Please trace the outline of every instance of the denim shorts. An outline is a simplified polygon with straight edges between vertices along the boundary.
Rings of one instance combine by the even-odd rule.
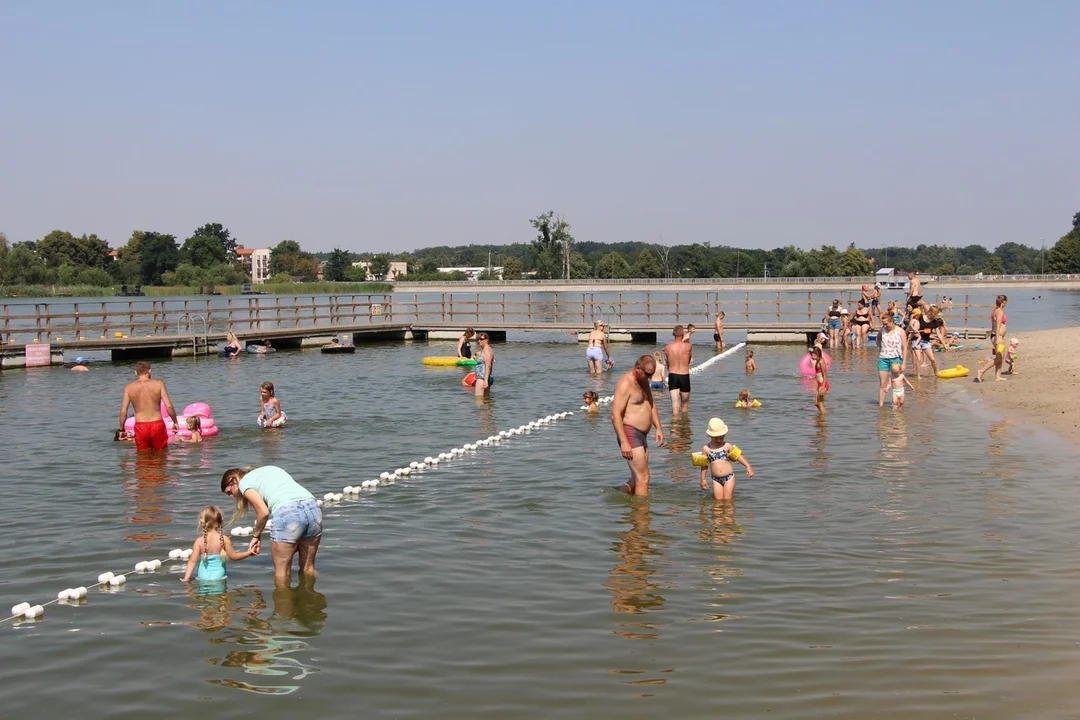
[[[833,317],[828,320],[828,326],[829,330],[840,330],[842,327],[842,319]]]
[[[285,504],[278,507],[272,514],[272,520],[271,541],[294,544],[302,539],[312,539],[322,535],[322,511],[318,506],[315,499],[306,499]]]

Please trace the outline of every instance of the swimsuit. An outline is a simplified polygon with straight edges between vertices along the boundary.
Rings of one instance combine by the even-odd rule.
[[[722,338],[721,334],[719,333],[714,332],[713,338],[715,342],[720,342]]]
[[[287,419],[285,413],[281,412],[279,417],[271,423],[269,419],[278,413],[272,402],[263,403],[263,414],[259,418],[257,422],[260,427],[280,427]]]
[[[603,361],[603,348],[596,346],[591,346],[587,348],[587,359],[593,361]]]
[[[650,382],[650,388],[661,389],[664,387],[664,380],[654,380]]]
[[[923,297],[920,295],[914,295],[909,297],[907,301],[907,305],[912,308],[916,307]]]
[[[734,471],[723,477],[718,477],[712,474],[711,469],[711,462],[718,460],[728,460],[728,455],[729,451],[722,448],[715,450],[707,450],[706,454],[710,465],[710,476],[713,481],[718,483],[724,487],[728,481],[734,480]]]
[[[477,382],[482,381],[486,382],[487,386],[489,387],[493,385],[493,378],[488,376],[487,376],[485,359],[482,353],[480,353],[477,358],[477,363],[475,367],[476,379]]]
[[[624,433],[632,449],[640,447],[647,449],[647,431],[642,431],[630,425],[624,424]]]
[[[226,575],[225,563],[220,554],[208,554],[203,556],[198,563],[196,573],[196,578],[201,581],[212,581],[225,579]]]
[[[471,359],[472,355],[471,346],[467,339],[463,344],[460,351],[463,358],[467,358]]]
[[[165,448],[167,444],[168,438],[165,422],[161,419],[149,422],[136,422],[134,425],[134,439],[137,450],[161,450]]]
[[[691,393],[690,377],[689,373],[681,374],[673,373],[669,373],[668,378],[668,387],[672,392],[677,390],[686,393]]]

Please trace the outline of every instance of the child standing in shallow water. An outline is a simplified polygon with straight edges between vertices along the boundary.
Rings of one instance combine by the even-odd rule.
[[[745,466],[747,477],[753,477],[755,472],[738,447],[726,441],[727,425],[719,418],[711,418],[705,433],[710,437],[710,442],[702,448],[702,454],[706,456],[706,465],[701,467],[700,484],[701,490],[709,490],[709,484],[706,477],[707,470],[711,477],[711,486],[714,500],[731,500],[735,489],[735,477],[731,461],[737,462]]]
[[[181,582],[189,582],[194,572],[196,579],[203,581],[225,580],[226,570],[223,555],[230,560],[237,561],[250,557],[253,553],[248,550],[237,552],[230,539],[222,534],[222,530],[224,523],[222,511],[217,506],[207,506],[199,513],[199,525],[200,537],[194,541],[191,555]]]
[[[754,359],[754,352],[751,348],[746,351],[746,357],[744,367],[746,373],[750,374],[756,371],[756,362]]]
[[[891,366],[891,390],[893,407],[902,408],[904,404],[905,392],[905,384],[914,390],[914,387],[902,372],[902,367],[900,363],[893,363]]]
[[[830,385],[828,381],[828,372],[827,365],[823,358],[823,352],[820,345],[815,345],[812,351],[813,365],[815,372],[816,387],[815,404],[819,411],[819,414],[823,415],[827,413],[824,402],[826,395],[830,389]]]
[[[281,408],[280,402],[275,396],[274,384],[265,381],[260,387],[260,399],[261,411],[256,423],[261,427],[266,428],[275,428],[280,427],[287,421],[287,417]]]

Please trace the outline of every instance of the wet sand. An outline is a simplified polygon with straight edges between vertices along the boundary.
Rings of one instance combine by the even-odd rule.
[[[938,355],[939,367],[951,367],[958,362],[972,369],[971,381],[976,389],[995,410],[1013,419],[1047,428],[1080,445],[1080,373],[1077,368],[1080,357],[1080,328],[1072,327],[1052,330],[1010,334],[1009,338],[1020,339],[1015,375],[1003,374],[1000,382],[995,382],[992,369],[985,374],[983,383],[973,383],[975,373],[988,356],[989,343],[982,343],[983,349],[972,352],[964,350]]]

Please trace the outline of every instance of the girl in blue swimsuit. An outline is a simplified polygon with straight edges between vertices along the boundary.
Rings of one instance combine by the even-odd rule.
[[[702,490],[708,490],[710,486],[706,478],[707,471],[711,477],[711,489],[715,500],[731,500],[735,489],[735,477],[731,461],[741,463],[746,469],[747,477],[753,477],[755,472],[738,447],[726,441],[727,426],[721,418],[711,418],[706,432],[711,441],[702,448],[702,452],[707,458],[707,464],[701,468],[700,486]]]
[[[200,536],[193,543],[192,550],[182,582],[188,582],[194,573],[197,580],[202,582],[219,581],[226,578],[225,557],[236,562],[246,558],[253,554],[248,550],[237,552],[230,539],[222,534],[222,530],[224,523],[222,511],[217,506],[207,506],[199,513],[199,526]]]

